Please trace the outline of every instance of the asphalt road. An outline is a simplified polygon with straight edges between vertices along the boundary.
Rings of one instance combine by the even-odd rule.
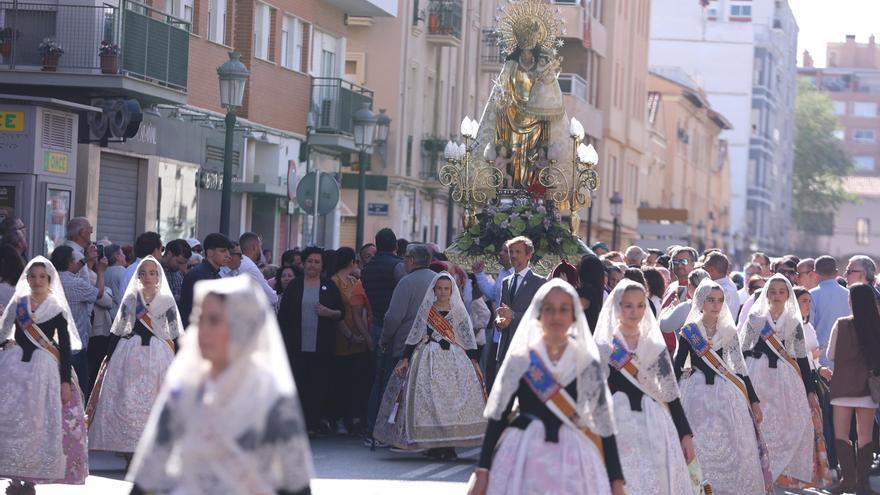
[[[474,467],[479,449],[458,449],[459,460],[447,462],[434,461],[413,453],[394,453],[386,449],[378,449],[374,452],[363,446],[360,439],[345,437],[331,437],[314,440],[312,445],[316,475],[311,484],[315,495],[357,494],[364,495],[461,495],[465,493],[467,480]],[[124,481],[124,461],[110,454],[92,453],[90,460],[91,475],[84,486],[54,485],[38,485],[37,495],[127,495],[131,485]],[[777,490],[777,494],[823,494],[828,492],[811,490],[791,492]],[[880,489],[880,479],[875,478],[872,483],[875,490]],[[2,482],[0,489],[6,488]]]

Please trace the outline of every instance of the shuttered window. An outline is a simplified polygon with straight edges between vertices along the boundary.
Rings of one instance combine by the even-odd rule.
[[[114,243],[122,245],[133,244],[136,236],[138,193],[138,170],[139,160],[132,158],[118,155],[102,154],[100,167],[98,216],[96,230],[96,240],[107,238]]]

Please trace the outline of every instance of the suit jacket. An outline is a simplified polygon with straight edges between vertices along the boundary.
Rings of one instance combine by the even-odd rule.
[[[290,282],[281,299],[278,315],[278,320],[287,353],[292,365],[295,353],[302,352],[302,301],[304,290],[304,277],[297,277]],[[339,322],[344,318],[344,307],[339,289],[332,280],[323,278],[320,280],[319,303],[333,310],[340,310],[343,314],[338,320],[325,317],[318,317],[316,353],[333,354],[335,349],[336,330]],[[305,308],[305,310],[315,310],[312,308]]]
[[[538,290],[547,280],[537,275],[531,270],[530,270],[519,283],[513,300],[511,300],[510,293],[510,288],[516,273],[506,276],[502,283],[501,302],[511,308],[513,312],[513,321],[507,328],[501,330],[501,339],[498,347],[497,362],[502,362],[510,345],[512,339],[524,314],[528,308]]]

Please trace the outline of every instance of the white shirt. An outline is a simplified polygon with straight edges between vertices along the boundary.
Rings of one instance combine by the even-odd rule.
[[[269,286],[267,281],[254,261],[245,255],[242,255],[240,267],[236,270],[232,270],[227,267],[220,268],[220,277],[231,277],[241,274],[245,274],[251,277],[263,290],[270,304],[274,306],[278,300],[278,296],[274,289]]]
[[[733,281],[728,277],[726,276],[714,281],[722,287],[724,293],[725,301],[735,321],[741,306],[739,293],[737,288]]]
[[[530,271],[530,267],[526,266],[523,270],[515,274],[511,281],[511,285],[509,288],[509,293],[515,293],[521,286],[523,282],[525,277]]]

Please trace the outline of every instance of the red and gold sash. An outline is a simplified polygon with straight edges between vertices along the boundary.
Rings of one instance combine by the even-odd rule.
[[[161,338],[154,330],[152,324],[152,320],[141,297],[140,293],[137,294],[136,311],[136,318],[157,338],[165,342],[174,354],[175,351],[175,346],[172,340]]]
[[[769,321],[765,321],[765,324],[761,331],[760,337],[765,340],[765,341],[771,349],[777,356],[791,365],[796,372],[800,375],[800,368],[796,361],[787,351],[776,335]]]
[[[452,325],[436,308],[432,306],[428,315],[428,323],[432,329],[441,335],[444,339],[466,351],[462,345],[456,339],[454,330]],[[472,362],[476,374],[480,382],[483,392],[484,400],[488,395],[483,374],[478,364]]]
[[[29,307],[29,299],[26,295],[19,299],[16,309],[16,320],[26,334],[34,343],[50,353],[60,363],[60,351],[55,345],[44,333],[30,316]]]

